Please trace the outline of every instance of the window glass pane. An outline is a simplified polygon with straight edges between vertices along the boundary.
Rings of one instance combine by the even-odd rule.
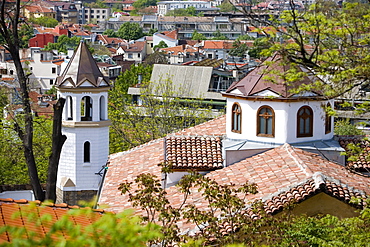
[[[265,133],[271,135],[272,133],[272,117],[268,117],[270,118],[266,119],[266,126],[267,124],[266,129],[267,133]]]
[[[305,129],[304,133],[307,134],[311,133],[310,132],[310,118],[306,118],[305,121]]]
[[[259,133],[264,134],[265,134],[266,126],[266,122],[264,118],[265,117],[260,116],[259,119],[260,117],[260,126]]]
[[[299,133],[302,134],[304,133],[304,119],[303,118],[299,118]]]

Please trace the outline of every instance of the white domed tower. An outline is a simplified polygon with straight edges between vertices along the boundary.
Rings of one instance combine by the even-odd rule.
[[[109,127],[111,123],[108,119],[108,109],[107,105],[110,86],[108,79],[103,76],[92,56],[85,43],[81,42],[79,46],[70,60],[62,75],[57,79],[58,97],[62,97],[66,99],[66,103],[64,108],[62,122],[62,133],[66,135],[67,139],[62,149],[59,165],[57,181],[57,203],[65,202],[72,205],[77,204],[79,200],[90,200],[97,194],[101,180],[101,176],[97,174],[106,164],[109,153]]]
[[[293,89],[303,85],[309,85],[319,78],[304,77],[301,81],[295,82],[291,85],[284,81],[278,74],[282,75],[289,67],[282,64],[281,59],[278,55],[274,55],[238,82],[234,83],[223,95],[227,100],[227,128],[226,132],[227,138],[224,144],[226,155],[226,165],[286,143],[308,151],[317,153],[330,160],[344,164],[344,158],[339,154],[343,150],[337,142],[333,140],[333,129],[334,119],[326,113],[325,107],[334,107],[334,100],[328,100],[320,91],[310,90],[298,93],[294,93]]]

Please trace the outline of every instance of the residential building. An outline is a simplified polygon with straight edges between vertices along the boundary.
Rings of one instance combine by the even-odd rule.
[[[97,34],[93,36],[95,37],[93,39],[92,37],[92,42],[96,42],[101,45],[103,45],[107,47],[112,47],[117,48],[122,45],[127,43],[127,41],[120,38],[112,37],[108,37],[107,35]]]
[[[166,35],[159,33],[154,33],[153,36],[153,46],[154,46],[158,45],[161,41],[165,42],[168,47],[173,47],[178,45],[178,39],[172,38]]]
[[[47,51],[43,51],[40,49],[31,49],[31,56],[27,63],[24,63],[24,68],[28,70],[28,71],[32,73],[29,77],[29,80],[39,89],[43,92],[50,89],[55,85],[57,76],[61,75],[61,66],[65,59],[57,57],[52,53]]]
[[[210,1],[161,1],[157,3],[157,15],[160,16],[164,16],[169,12],[167,11],[178,9],[185,9],[190,7],[194,7],[195,8],[197,12],[212,11],[212,6]]]
[[[208,38],[213,37],[215,32],[218,31],[222,32],[227,38],[233,40],[239,36],[247,33],[249,24],[248,20],[244,18],[230,18],[226,16],[206,17],[183,17],[165,16],[161,17],[157,16],[149,16],[145,15],[143,16],[122,16],[118,19],[112,19],[106,22],[104,28],[116,30],[125,22],[132,22],[139,23],[144,32],[148,32],[152,29],[157,29],[159,33],[166,31],[170,31],[178,29],[178,39],[190,39],[195,30],[200,33],[205,35]]]
[[[57,41],[55,36],[53,34],[49,33],[44,33],[42,34],[36,34],[33,38],[29,39],[29,47],[38,47],[43,48],[49,43],[54,43]]]
[[[78,11],[75,3],[67,2],[57,2],[51,1],[53,2],[47,2],[53,6],[54,7],[52,7],[56,13],[56,19],[59,21],[57,22],[68,23],[78,23]]]
[[[97,64],[99,68],[99,69],[103,75],[104,76],[108,78],[109,80],[113,81],[119,76],[122,71],[122,67],[120,65],[105,63],[98,62]]]
[[[124,61],[132,61],[136,63],[140,63],[145,59],[146,55],[146,41],[132,41],[120,46],[117,50],[117,55],[123,56],[122,57]]]
[[[56,13],[54,10],[47,8],[41,6],[37,4],[33,4],[31,5],[27,5],[23,8],[23,15],[27,18],[35,18],[46,17],[54,19],[56,18]]]
[[[111,17],[111,9],[109,8],[94,8],[86,7],[82,6],[79,10],[81,18],[83,18],[79,23],[85,24],[86,23],[93,23],[98,24],[107,20]]]

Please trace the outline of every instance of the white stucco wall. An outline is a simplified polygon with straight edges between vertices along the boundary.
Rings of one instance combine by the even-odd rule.
[[[327,140],[333,138],[333,131],[334,121],[332,117],[332,131],[325,135],[325,112],[321,105],[325,104],[326,106],[327,101],[309,101],[293,102],[271,101],[249,100],[244,100],[232,98],[227,98],[227,113],[226,132],[228,138],[238,140],[251,140],[260,142],[275,143],[292,143],[319,140]],[[257,136],[257,110],[264,105],[270,106],[274,110],[275,116],[275,137],[261,137]],[[305,105],[311,107],[314,115],[313,118],[313,137],[303,137],[297,138],[296,134],[297,132],[297,113],[300,108]],[[231,121],[232,107],[235,102],[240,103],[242,114],[242,120],[241,133],[236,133],[231,131]]]
[[[109,127],[91,128],[87,127],[69,128],[63,127],[62,132],[68,137],[62,149],[61,157],[58,172],[57,186],[65,191],[76,190],[97,190],[101,179],[101,176],[95,174],[106,164],[109,152]],[[84,144],[86,141],[90,142],[90,162],[86,163],[84,161]],[[63,189],[61,184],[63,177],[71,179],[76,186],[74,187],[64,187]]]
[[[109,124],[98,125],[100,123],[107,122],[108,118],[107,113],[108,92],[104,91],[102,92],[59,92],[59,97],[66,97],[71,96],[73,100],[73,120],[67,120],[67,111],[69,106],[67,101],[64,108],[62,133],[66,135],[67,139],[62,149],[61,157],[58,172],[57,186],[65,191],[97,190],[102,177],[95,174],[100,171],[107,161],[109,153]],[[84,96],[89,96],[92,100],[92,121],[81,121],[80,106],[81,101]],[[84,143],[88,141],[90,144],[90,162],[84,162]],[[75,185],[74,187],[63,187],[62,183],[65,178],[70,178]],[[100,121],[100,109],[104,112],[104,118]],[[101,107],[100,100],[101,95],[105,98],[104,103]],[[72,125],[77,123],[77,126]]]

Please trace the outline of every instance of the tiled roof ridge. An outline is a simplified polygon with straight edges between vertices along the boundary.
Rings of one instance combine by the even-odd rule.
[[[297,166],[304,172],[307,177],[310,177],[313,173],[313,171],[308,167],[300,157],[298,153],[296,152],[294,147],[287,143],[280,147],[285,150],[294,161]]]
[[[171,133],[173,134],[170,134],[163,138],[166,138],[164,139],[175,138],[218,138],[216,137],[222,138],[225,136],[223,135],[216,135],[218,134],[212,135],[202,135],[190,134],[190,133],[187,135],[176,135],[176,133]]]
[[[154,143],[157,143],[164,140],[164,137],[156,139],[155,139],[145,143],[132,148],[131,149],[116,153],[109,155],[109,159],[112,159],[126,154],[130,153],[139,149],[141,149]]]
[[[307,199],[321,192],[329,195],[337,199],[346,203],[346,204],[363,208],[365,205],[365,199],[369,196],[363,191],[359,190],[340,182],[339,180],[326,176],[319,172],[317,172],[310,178],[305,181],[290,186],[285,190],[280,190],[276,193],[270,195],[261,199],[267,214],[275,214],[282,211],[284,207],[293,202],[298,203]],[[360,199],[360,203],[358,205],[351,203],[352,196]]]
[[[58,208],[73,209],[77,209],[79,208],[84,209],[82,208],[86,209],[88,207],[81,207],[77,205],[69,205],[65,203],[56,204],[51,202],[42,202],[38,200],[30,201],[23,199],[16,200],[11,198],[0,198],[0,204],[6,203],[9,204],[21,204],[28,205],[33,203],[37,205],[38,206],[44,206]],[[106,212],[102,209],[91,209],[95,212],[103,213]]]
[[[202,123],[195,126],[183,129],[180,131],[173,133],[171,134],[175,135],[179,135],[183,132],[185,132],[196,128],[200,128],[202,126],[207,124],[208,125],[215,121],[219,120],[219,119],[224,117],[226,115],[224,114],[220,116],[210,120]],[[189,134],[190,136],[190,133]]]

